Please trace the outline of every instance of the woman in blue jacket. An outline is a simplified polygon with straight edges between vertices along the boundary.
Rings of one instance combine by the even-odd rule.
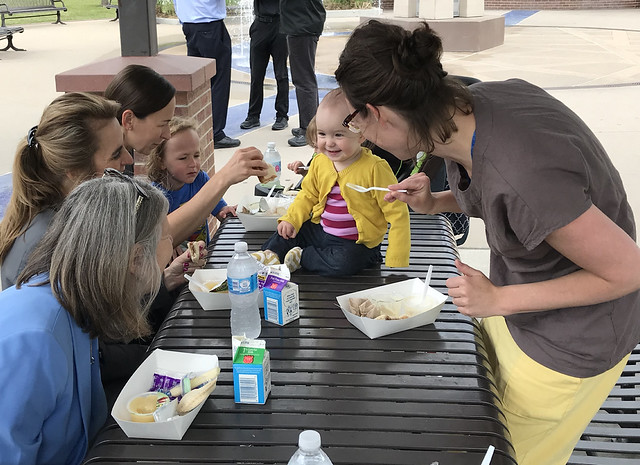
[[[16,285],[0,293],[0,385],[4,386],[0,427],[0,464],[79,464],[85,456],[89,443],[106,420],[107,406],[101,381],[97,339],[126,341],[146,335],[151,330],[146,316],[153,297],[140,304],[145,294],[155,295],[160,285],[162,270],[171,257],[172,243],[166,218],[167,201],[159,191],[147,184],[123,176],[116,170],[107,170],[108,176],[83,183],[68,196],[55,216],[47,232],[31,256]]]

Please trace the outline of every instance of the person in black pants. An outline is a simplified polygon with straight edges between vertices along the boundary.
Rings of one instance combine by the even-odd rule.
[[[214,140],[214,148],[223,148],[236,147],[240,145],[240,141],[227,136],[224,131],[226,124],[231,82],[231,55],[232,49],[230,36],[224,22],[226,15],[226,5],[224,0],[174,0],[176,13],[182,25],[182,29],[186,39],[188,56],[211,58],[216,59],[216,74],[211,79],[211,87],[212,109]]]
[[[280,0],[280,31],[287,35],[287,40],[292,80],[296,90],[296,96],[299,113],[299,121],[300,127],[292,130],[294,137],[288,140],[289,145],[296,147],[307,145],[305,134],[307,126],[315,114],[319,103],[317,79],[315,73],[315,59],[318,40],[323,30],[326,14],[322,0]]]
[[[250,57],[251,79],[249,105],[247,117],[240,125],[241,130],[260,126],[260,114],[262,109],[264,96],[263,87],[266,70],[271,56],[273,60],[273,66],[277,87],[275,104],[276,116],[275,122],[272,126],[272,130],[282,130],[288,126],[289,92],[289,87],[287,64],[288,49],[285,35],[280,32],[279,0],[254,0],[254,20],[249,30],[250,38]]]

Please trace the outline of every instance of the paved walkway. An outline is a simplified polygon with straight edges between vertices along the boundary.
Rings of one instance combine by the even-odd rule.
[[[520,77],[541,86],[571,107],[589,124],[606,148],[622,175],[636,217],[640,218],[640,169],[637,155],[640,150],[640,116],[636,103],[640,101],[640,9],[626,10],[534,11],[486,11],[487,15],[505,14],[507,26],[504,45],[480,52],[448,52],[444,54],[445,69],[453,74],[470,75],[485,81]],[[56,96],[54,76],[58,73],[95,61],[118,56],[120,52],[118,22],[101,21],[69,22],[66,26],[46,24],[25,25],[25,32],[14,38],[17,47],[27,48],[26,52],[0,52],[0,85],[3,90],[2,105],[5,117],[0,128],[0,174],[10,172],[17,142],[39,119],[43,108]],[[248,47],[248,19],[228,18],[227,23],[234,40],[233,84],[227,128],[229,134],[240,138],[244,146],[253,145],[265,149],[267,141],[275,141],[285,162],[309,159],[310,148],[290,148],[285,141],[291,136],[289,130],[275,132],[270,129],[273,116],[273,81],[267,81],[268,91],[262,117],[263,127],[243,132],[238,126],[245,116],[249,90]],[[358,17],[344,12],[330,12],[318,49],[317,67],[322,92],[336,86],[331,76],[337,65],[337,58],[350,32],[358,23]],[[486,244],[482,222],[473,220],[469,239],[461,251],[465,260],[485,271],[488,267]],[[158,37],[161,53],[186,54],[182,32],[178,24],[158,24]],[[225,198],[234,203],[243,195],[253,190],[254,180],[231,187]],[[8,176],[0,176],[0,216],[6,201]],[[290,128],[297,126],[295,98],[292,90]],[[224,163],[234,150],[217,150],[218,163]],[[295,182],[298,176],[284,172],[282,183]]]

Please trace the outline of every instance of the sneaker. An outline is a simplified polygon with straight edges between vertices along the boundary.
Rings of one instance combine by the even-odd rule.
[[[300,136],[300,135],[304,136],[306,133],[306,129],[300,128],[293,128],[291,131],[292,135],[295,136]]]
[[[288,123],[287,118],[283,117],[276,117],[275,123],[272,126],[272,130],[281,130],[285,129],[288,125]]]
[[[260,121],[258,117],[252,117],[248,116],[240,125],[241,130],[242,129],[248,129],[260,126]]]
[[[214,149],[231,148],[236,147],[240,145],[240,140],[238,139],[234,139],[227,136],[217,141],[214,141]]]
[[[301,256],[303,249],[300,247],[294,247],[288,251],[284,258],[284,263],[287,267],[291,273],[296,271],[301,268]]]
[[[288,140],[288,144],[293,147],[300,147],[305,146],[307,145],[307,141],[305,136],[303,135],[299,135],[293,137]]]
[[[270,250],[265,250],[263,251],[259,251],[251,253],[250,255],[259,262],[263,264],[268,266],[273,265],[279,265],[280,261],[278,255],[274,252]]]

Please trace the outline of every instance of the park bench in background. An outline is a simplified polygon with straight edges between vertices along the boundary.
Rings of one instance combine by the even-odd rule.
[[[32,17],[56,14],[57,18],[54,24],[64,24],[61,20],[60,11],[68,11],[62,0],[0,0],[0,8],[1,26],[6,27],[5,20],[15,18],[5,18],[8,16],[18,15],[21,17]]]
[[[0,51],[5,51],[11,49],[18,51],[24,51],[24,49],[16,48],[13,43],[13,34],[21,33],[25,30],[21,27],[16,26],[12,27],[0,27],[0,40],[5,39],[7,40],[7,44],[5,48],[0,49]]]
[[[105,8],[110,9],[115,9],[116,15],[114,19],[110,20],[111,21],[117,21],[119,18],[119,9],[118,0],[102,0],[102,3]]]

